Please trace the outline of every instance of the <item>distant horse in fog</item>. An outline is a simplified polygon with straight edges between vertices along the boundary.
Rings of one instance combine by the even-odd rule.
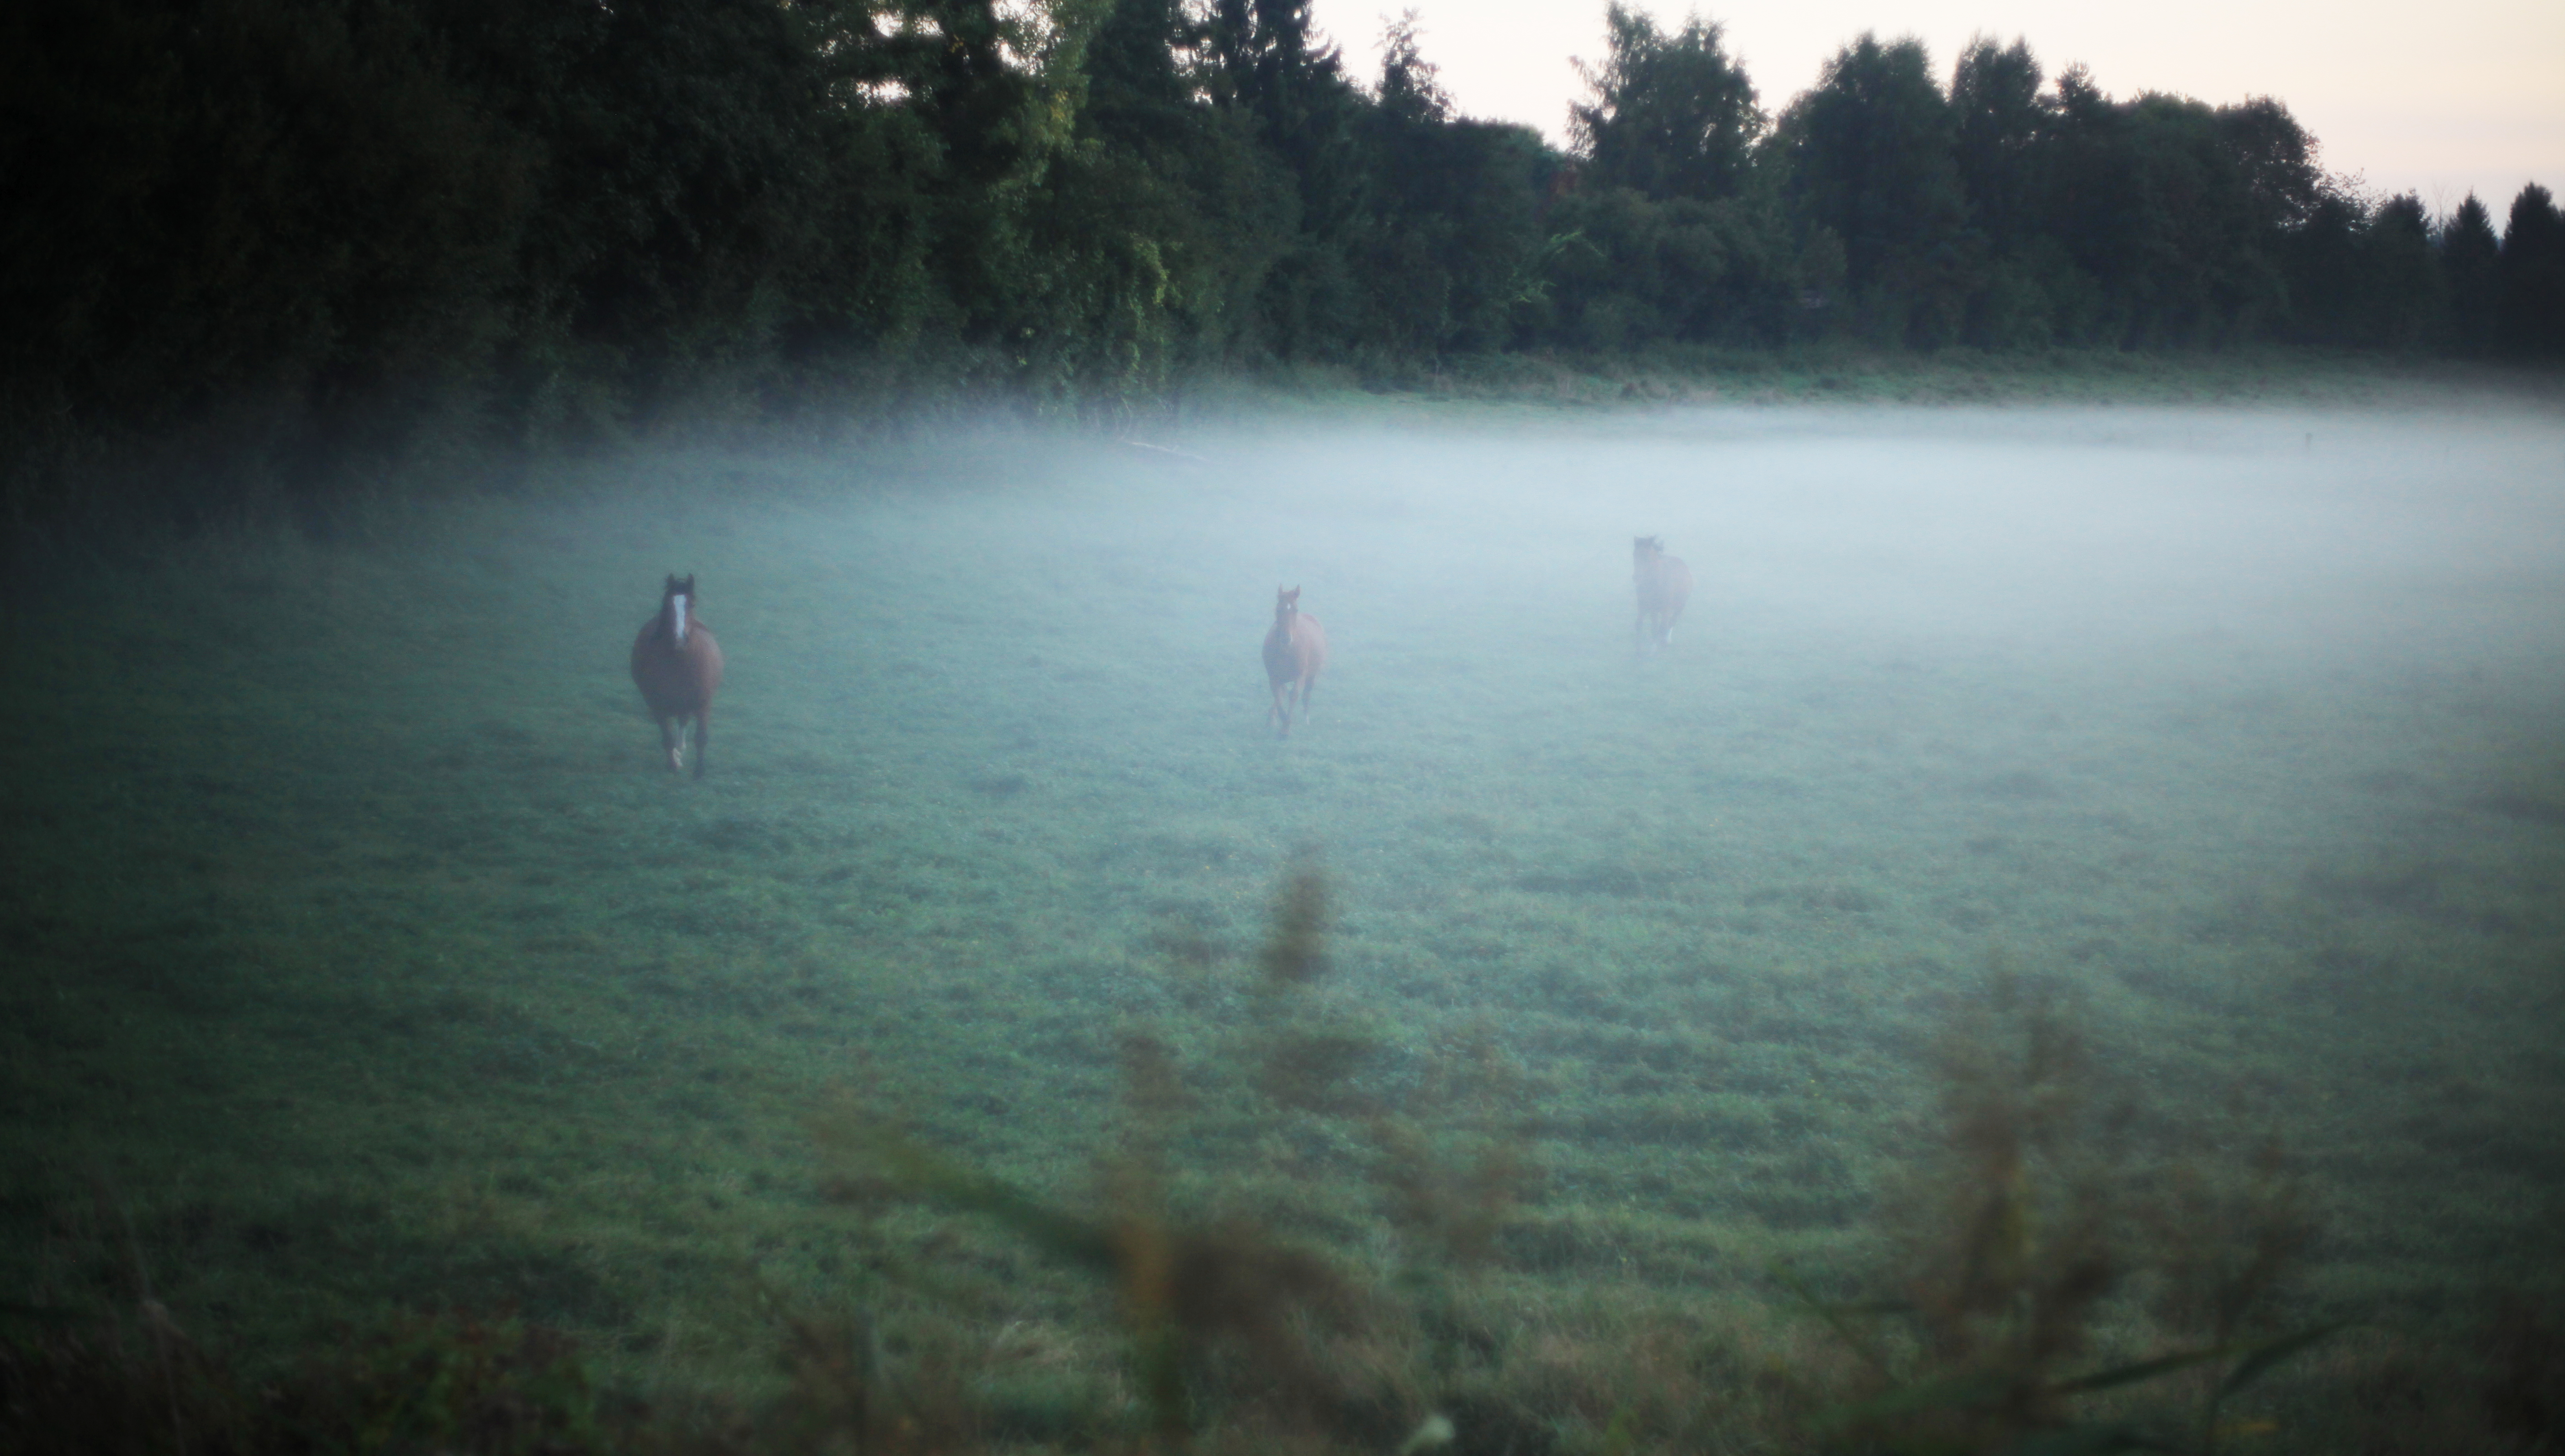
[[[1664,553],[1662,540],[1653,536],[1634,539],[1634,574],[1638,612],[1636,630],[1641,650],[1668,645],[1675,624],[1686,605],[1691,589],[1691,575],[1684,561]]]
[[[723,657],[713,634],[692,614],[696,597],[695,578],[666,577],[661,607],[643,626],[631,650],[630,671],[647,707],[660,726],[670,772],[681,772],[687,719],[695,723],[694,776],[699,779],[705,774],[711,700],[723,677]]]
[[[1308,716],[1310,691],[1327,658],[1327,638],[1319,621],[1298,611],[1299,587],[1284,591],[1278,588],[1275,621],[1264,642],[1263,654],[1274,701],[1268,720],[1278,727],[1278,737],[1288,737],[1295,700],[1303,720]]]

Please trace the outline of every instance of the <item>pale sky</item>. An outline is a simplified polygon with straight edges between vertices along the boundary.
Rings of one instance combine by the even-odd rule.
[[[1725,24],[1729,53],[1742,59],[1765,111],[1774,114],[1813,82],[1824,60],[1863,30],[1923,38],[1945,87],[1958,51],[1974,33],[2026,39],[2050,78],[2080,60],[2115,100],[2157,90],[2223,105],[2261,94],[2278,98],[2319,141],[2328,171],[2363,174],[2372,193],[2417,192],[2438,212],[2452,208],[2472,187],[2493,211],[2497,231],[2511,199],[2528,180],[2565,194],[2565,0],[2448,0],[2390,8],[2373,0],[2163,0],[2143,5],[2060,4],[2047,0],[1755,0],[1700,7],[1705,17]],[[1568,58],[1602,58],[1604,0],[1415,0],[1423,52],[1464,115],[1529,123],[1563,143],[1567,104],[1585,95]],[[1312,0],[1316,24],[1343,49],[1350,72],[1376,83],[1380,35],[1405,0]],[[1681,0],[1639,4],[1670,31],[1688,14]]]

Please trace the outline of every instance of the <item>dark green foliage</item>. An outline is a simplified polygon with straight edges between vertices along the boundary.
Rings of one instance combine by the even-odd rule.
[[[540,218],[517,261],[529,316],[511,362],[527,427],[542,431],[579,407],[559,397],[563,387],[604,388],[614,417],[576,421],[586,428],[645,421],[715,380],[755,370],[770,351],[785,279],[811,265],[826,144],[822,78],[796,11],[726,0],[678,0],[618,7],[444,0],[421,7],[470,61],[459,80],[510,122],[539,161]]]
[[[1515,306],[1525,298],[1539,246],[1535,206],[1556,165],[1536,133],[1522,127],[1453,119],[1409,22],[1391,28],[1377,105],[1357,132],[1370,166],[1372,203],[1347,248],[1371,298],[1370,318],[1362,343],[1397,355],[1432,358],[1449,351],[1491,353],[1511,343]]]
[[[1787,169],[1786,191],[1804,224],[1830,233],[1844,245],[1850,328],[1876,342],[1931,348],[1957,342],[1976,251],[1962,235],[1968,207],[1954,155],[1955,119],[1931,75],[1922,43],[1910,39],[1884,45],[1867,33],[1828,61],[1815,88],[1792,105],[1777,126],[1778,155]]]
[[[444,76],[442,51],[418,6],[317,0],[221,0],[200,6],[108,0],[14,6],[0,23],[0,84],[13,99],[10,124],[0,128],[0,170],[11,192],[0,256],[0,414],[11,437],[75,446],[90,436],[127,429],[189,442],[205,466],[271,473],[319,450],[357,451],[373,463],[415,447],[413,432],[473,406],[467,386],[511,330],[511,262],[533,214],[536,156],[495,116]],[[188,515],[259,484],[238,482],[167,506]]]
[[[1064,202],[1082,185],[1103,231],[1123,231],[1135,250],[1146,244],[1165,280],[1165,294],[1155,302],[1132,298],[1121,317],[1136,339],[1147,327],[1157,329],[1161,367],[1214,365],[1253,338],[1255,296],[1274,260],[1296,228],[1299,211],[1292,175],[1256,141],[1253,119],[1241,110],[1208,105],[1175,55],[1202,39],[1182,7],[1165,0],[1120,0],[1106,14],[1087,50],[1087,98],[1078,122],[1081,145],[1063,162],[1068,174],[1057,179]],[[1132,378],[1143,390],[1164,386],[1165,373]]]
[[[2016,249],[2037,232],[2045,198],[2041,148],[2051,132],[2055,112],[2051,99],[2042,94],[2042,70],[2024,41],[2000,51],[1990,39],[1978,38],[1964,51],[1955,68],[1950,104],[1955,125],[1954,158],[1970,202],[1971,222],[1999,249]]]
[[[1950,102],[1956,127],[1954,155],[1969,202],[1972,244],[1983,250],[1984,264],[1969,302],[1962,337],[1978,347],[2005,348],[2046,345],[2057,339],[2061,318],[2073,316],[2090,281],[2073,268],[2061,243],[2047,229],[2057,184],[2058,100],[2042,92],[2042,70],[2024,41],[1999,50],[1990,39],[1978,38],[1964,51],[1955,68]]]
[[[2419,198],[2407,194],[2371,207],[2355,196],[2328,187],[2318,197],[2301,226],[2288,236],[2288,272],[2297,287],[2291,310],[2292,333],[2321,342],[2408,349],[2447,336],[2450,331],[2448,279],[2435,254],[2430,220]]]
[[[2565,357],[2565,221],[2547,189],[2534,183],[2524,187],[2511,206],[2498,267],[2501,290],[2499,340],[2507,352],[2528,358]]]
[[[2278,317],[2289,297],[2275,249],[2286,229],[2303,223],[2315,205],[2318,179],[2309,141],[2283,109],[2263,101],[2217,110],[2184,99],[2152,95],[2115,106],[2078,69],[2059,79],[2057,237],[2074,265],[2097,284],[2096,308],[2070,323],[2070,337],[2129,346],[2211,344],[2253,335]]]
[[[2481,205],[2436,221],[2411,197],[2376,202],[2325,176],[2306,131],[2272,99],[2219,108],[2170,96],[2113,101],[2078,67],[2048,86],[2026,42],[1973,41],[1942,90],[1919,43],[1860,37],[1772,126],[1717,22],[1691,16],[1675,31],[1616,3],[1564,156],[1527,129],[1455,116],[1412,18],[1392,24],[1376,90],[1357,85],[1300,0],[1055,0],[1020,11],[985,0],[582,2],[578,0],[35,0],[0,14],[0,168],[12,195],[0,236],[0,484],[14,522],[139,511],[182,527],[283,506],[326,526],[346,494],[394,489],[462,459],[543,452],[708,417],[872,414],[964,388],[1053,409],[1128,414],[1200,371],[1335,361],[1388,380],[1507,351],[1614,351],[1674,344],[1767,347],[1826,334],[1887,348],[2213,347],[2268,340],[2549,359],[2565,347],[2565,226],[2543,188],[2524,190],[2499,241]]]
[[[2435,257],[2430,218],[2419,196],[2409,193],[2390,199],[2374,211],[2364,232],[2364,291],[2369,302],[2364,319],[2366,338],[2355,341],[2399,348],[2412,348],[2448,331],[2448,305],[2446,282]]]
[[[1578,68],[1595,99],[1571,108],[1571,130],[1593,182],[1635,189],[1656,200],[1681,197],[1708,201],[1736,194],[1747,185],[1752,148],[1765,126],[1744,68],[1724,53],[1722,27],[1693,15],[1675,35],[1661,34],[1650,16],[1615,3],[1606,11],[1608,56],[1600,66]]]
[[[0,1343],[0,1440],[27,1456],[119,1456],[166,1452],[218,1456],[278,1453],[462,1451],[520,1456],[564,1456],[631,1449],[635,1430],[609,1431],[575,1346],[558,1333],[516,1321],[453,1316],[407,1318],[317,1350],[296,1369],[251,1381],[196,1344],[157,1303],[144,1300],[130,1320],[111,1320]]]
[[[1547,209],[1540,287],[1527,301],[1531,336],[1577,349],[1614,352],[1669,342],[1761,344],[1780,341],[1794,331],[1801,275],[1782,215],[1752,167],[1766,123],[1743,67],[1723,53],[1721,27],[1694,17],[1675,35],[1661,34],[1648,16],[1613,5],[1607,12],[1609,54],[1600,66],[1580,68],[1594,98],[1571,109],[1571,125],[1583,158]]]
[[[1365,102],[1342,69],[1338,53],[1312,36],[1306,0],[1217,0],[1206,39],[1212,66],[1204,80],[1213,98],[1253,117],[1261,143],[1270,147],[1300,185],[1303,231],[1329,238],[1350,218],[1362,199],[1352,133]]]
[[[1786,235],[1770,205],[1748,199],[1653,201],[1635,190],[1615,188],[1563,197],[1550,211],[1555,240],[1544,272],[1548,287],[1541,304],[1544,333],[1575,348],[1615,353],[1664,342],[1764,345],[1790,336],[1800,314],[1797,283],[1807,270],[1786,251]]]
[[[2448,297],[2453,348],[2462,355],[2481,356],[2490,353],[2495,346],[2501,314],[2499,263],[2500,246],[2484,204],[2470,192],[2443,227],[2438,236],[2439,259]]]

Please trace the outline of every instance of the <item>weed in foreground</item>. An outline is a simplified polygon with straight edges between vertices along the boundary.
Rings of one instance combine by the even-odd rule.
[[[1247,1034],[1201,1066],[1187,1068],[1165,1038],[1134,1032],[1123,1041],[1123,1133],[1099,1160],[1100,1209],[1083,1213],[1030,1194],[918,1145],[858,1103],[816,1124],[823,1146],[855,1175],[838,1186],[935,1202],[992,1219],[1054,1263],[1092,1276],[1113,1292],[1144,1445],[1222,1449],[1248,1439],[1321,1448],[1422,1450],[1452,1439],[1452,1421],[1431,1406],[1433,1347],[1470,1338],[1435,1271],[1465,1270],[1492,1250],[1504,1212],[1528,1173],[1519,1145],[1488,1114],[1459,1136],[1438,1138],[1417,1120],[1392,1114],[1359,1079],[1376,1052],[1373,1037],[1312,999],[1324,972],[1325,879],[1305,862],[1286,877],[1249,1001]],[[1277,1219],[1291,1210],[1205,1212],[1175,1193],[1174,1149],[1181,1141],[1223,1142],[1261,1149],[1363,1141],[1371,1152],[1361,1163],[1401,1238],[1406,1277],[1381,1280],[1285,1235]]]
[[[1842,1350],[1795,1342],[1674,1296],[1645,1311],[1503,1293],[1480,1278],[1532,1174],[1509,1064],[1485,1043],[1427,1065],[1392,1110],[1375,1041],[1323,1000],[1325,882],[1306,865],[1288,877],[1240,1034],[1188,1059],[1174,1038],[1136,1031],[1124,1038],[1122,1130],[1099,1154],[1094,1197],[1083,1206],[1033,1194],[914,1141],[861,1101],[815,1124],[842,1171],[835,1192],[869,1214],[923,1200],[981,1217],[1111,1302],[1120,1396],[1066,1398],[1046,1415],[993,1399],[989,1375],[1014,1343],[1074,1336],[1000,1327],[921,1259],[876,1258],[869,1306],[829,1319],[779,1312],[786,1396],[692,1420],[597,1399],[568,1338],[509,1318],[409,1317],[285,1373],[247,1381],[188,1339],[131,1257],[123,1315],[81,1326],[55,1308],[0,1307],[0,1446],[34,1452],[422,1451],[560,1453],[611,1450],[924,1452],[1000,1450],[1622,1453],[1749,1448],[1984,1453],[2274,1446],[2385,1452],[2407,1437],[2482,1452],[2555,1450],[2561,1341],[2553,1315],[2519,1303],[2491,1326],[2481,1355],[2460,1361],[2379,1332],[2280,1328],[2276,1312],[2311,1225],[2284,1159],[2271,1147],[2238,1171],[2131,1169],[2127,1116],[2109,1104],[2075,1017],[2042,985],[2002,975],[1948,1038],[1938,1145],[1894,1203],[1913,1211],[1898,1240],[1899,1298],[1866,1305],[1826,1305],[1784,1271]],[[1297,1226],[1342,1204],[1292,1205],[1268,1173],[1248,1207],[1187,1189],[1190,1162],[1293,1146],[1291,1168],[1355,1173],[1387,1238],[1319,1253]],[[2228,1420],[2232,1399],[2271,1376],[2299,1379],[2333,1423]]]
[[[1876,1448],[1905,1451],[2211,1449],[2242,1427],[2220,1423],[2223,1402],[2342,1327],[2326,1326],[2256,1335],[2257,1325],[2309,1233],[2275,1147],[2266,1151],[2242,1184],[2215,1184],[2193,1169],[2142,1179],[2128,1173],[2123,1146],[2129,1108],[2096,1109],[2096,1078],[2085,1038],[2052,989],[1998,970],[1984,1004],[1956,1028],[1944,1048],[1943,1143],[1901,1202],[1916,1213],[1902,1234],[1905,1295],[1869,1304],[1825,1305],[1786,1270],[1780,1276],[1870,1367],[1876,1393],[1830,1412],[1820,1424]],[[2119,1297],[2134,1283],[2155,1289],[2153,1333],[2205,1335],[2209,1342],[2081,1373],[2068,1373],[2105,1344],[2127,1345],[2128,1316]],[[2198,1398],[2196,1416],[2129,1413],[2115,1392],[2165,1388],[2190,1371],[2216,1377]]]

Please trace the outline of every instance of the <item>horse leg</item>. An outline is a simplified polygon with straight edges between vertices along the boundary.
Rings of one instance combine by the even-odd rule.
[[[1286,680],[1273,685],[1273,705],[1268,721],[1276,727],[1278,738],[1287,738],[1289,734],[1291,713],[1289,699],[1291,684]]]
[[[1311,714],[1311,696],[1314,686],[1314,672],[1301,677],[1297,684],[1297,697],[1300,716],[1304,722]]]
[[[671,716],[662,716],[658,719],[669,771],[674,773],[681,772],[682,734],[682,719]]]
[[[700,781],[705,775],[708,755],[710,703],[706,702],[698,711],[695,720],[695,753],[693,777]]]

